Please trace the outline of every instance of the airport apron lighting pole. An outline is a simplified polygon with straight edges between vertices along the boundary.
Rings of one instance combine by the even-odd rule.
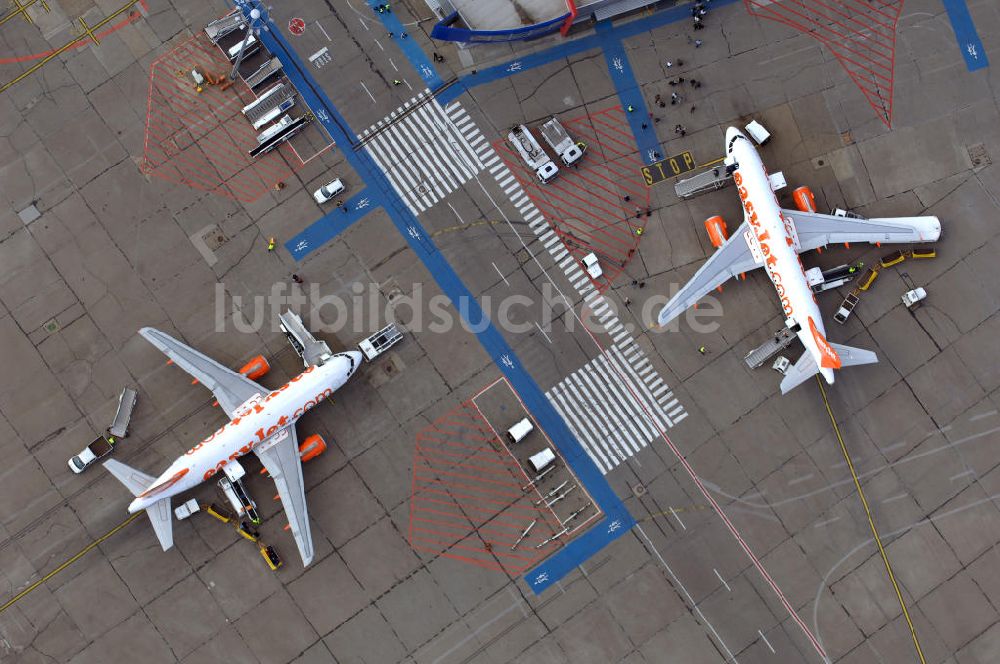
[[[261,17],[260,9],[254,8],[250,12],[250,23],[248,27],[247,34],[243,41],[232,70],[229,77],[231,81],[235,81],[238,73],[238,69],[244,56],[244,52],[251,35],[255,34],[256,28],[255,24]]]

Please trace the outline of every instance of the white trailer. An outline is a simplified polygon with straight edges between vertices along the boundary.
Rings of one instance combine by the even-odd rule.
[[[553,117],[539,127],[544,139],[559,157],[564,165],[568,167],[573,165],[581,160],[586,149],[586,144],[574,142],[557,118]]]
[[[542,183],[548,183],[558,175],[559,169],[539,144],[526,126],[522,125],[516,125],[510,131],[507,138],[525,162],[535,173],[538,180]]]

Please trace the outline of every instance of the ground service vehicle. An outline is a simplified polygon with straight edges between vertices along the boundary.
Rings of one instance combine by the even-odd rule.
[[[391,323],[372,335],[359,343],[359,349],[368,361],[372,361],[402,339],[402,333],[396,328],[395,324]]]
[[[578,163],[582,158],[586,148],[585,144],[574,142],[557,118],[553,117],[539,127],[544,139],[559,157],[564,165],[568,167]]]
[[[911,310],[917,307],[918,303],[926,298],[927,294],[925,289],[921,287],[908,291],[903,294],[901,299],[905,307]]]
[[[509,142],[520,155],[530,169],[534,171],[537,178],[541,183],[548,183],[558,175],[559,170],[525,125],[517,125],[512,128],[507,137]]]
[[[314,192],[313,196],[317,203],[321,204],[327,202],[336,196],[345,191],[346,187],[345,186],[340,178],[337,178],[329,183],[321,187]]]
[[[103,435],[98,437],[93,441],[78,454],[72,457],[68,462],[69,467],[73,472],[78,474],[99,459],[109,454],[114,448],[115,437],[107,438]]]
[[[594,280],[599,279],[603,273],[596,254],[592,252],[583,257],[582,264],[587,274]]]
[[[528,458],[528,464],[535,473],[540,473],[555,461],[555,455],[551,448],[546,447],[546,448]]]
[[[762,124],[755,120],[753,120],[745,126],[745,131],[754,141],[758,145],[763,145],[769,141],[771,137],[770,133]]]
[[[511,444],[516,444],[522,440],[533,430],[533,426],[529,418],[525,417],[511,427],[506,434],[508,439]]]

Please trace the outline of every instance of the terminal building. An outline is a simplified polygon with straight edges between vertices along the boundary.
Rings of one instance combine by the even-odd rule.
[[[559,31],[564,35],[577,23],[604,20],[632,11],[659,4],[661,0],[493,0],[486,2],[479,0],[425,0],[439,20],[430,34],[433,39],[463,43],[503,42],[530,40]]]

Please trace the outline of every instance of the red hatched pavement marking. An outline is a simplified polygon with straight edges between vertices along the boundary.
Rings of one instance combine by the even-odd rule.
[[[522,490],[527,478],[474,404],[467,402],[437,419],[417,434],[414,455],[408,540],[412,548],[487,568],[501,570],[517,576],[551,553],[551,547],[534,548],[559,530],[558,519],[549,508],[535,506],[536,492]],[[531,522],[537,520],[536,524],[514,551],[510,549]]]
[[[190,73],[192,69],[215,76],[228,76],[231,65],[202,32],[155,59],[150,68],[143,169],[146,174],[247,202],[254,202],[279,182],[287,179],[302,162],[297,157],[287,161],[279,154],[283,147],[254,159],[247,152],[257,144],[257,133],[242,113],[242,108],[256,97],[240,78],[226,91],[205,82],[199,94]]]
[[[886,126],[891,127],[896,27],[904,4],[902,0],[743,0],[751,14],[782,23],[816,38],[832,52]]]
[[[546,217],[566,247],[578,260],[593,251],[600,260],[604,275],[595,286],[601,291],[606,290],[636,252],[640,237],[637,231],[647,223],[650,195],[639,174],[642,164],[633,141],[622,128],[625,124],[624,113],[620,105],[563,122],[571,136],[588,143],[588,150],[579,166],[570,168],[562,167],[560,176],[545,186],[540,183],[502,139],[494,143],[494,148],[535,205]]]

